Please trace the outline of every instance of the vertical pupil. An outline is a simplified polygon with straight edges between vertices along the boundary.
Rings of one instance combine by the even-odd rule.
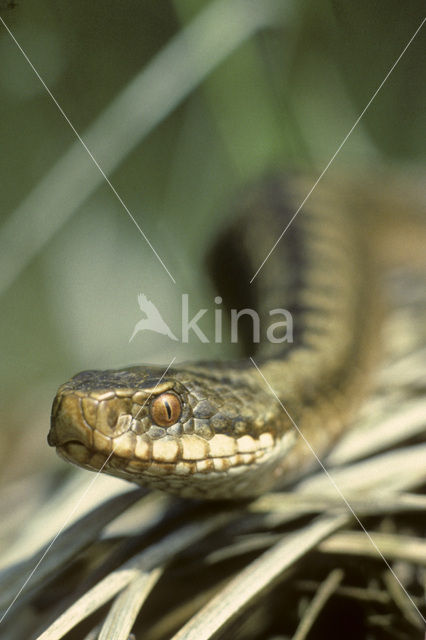
[[[164,402],[164,405],[169,419],[171,418],[172,412],[170,405],[166,399]]]

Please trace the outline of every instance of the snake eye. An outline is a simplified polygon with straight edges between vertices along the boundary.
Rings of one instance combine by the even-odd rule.
[[[164,427],[170,426],[176,423],[180,416],[182,409],[180,399],[173,393],[166,392],[160,395],[153,400],[150,407],[150,412],[152,420],[159,426]]]

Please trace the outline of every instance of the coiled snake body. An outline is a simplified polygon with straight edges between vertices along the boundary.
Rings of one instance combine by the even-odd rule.
[[[272,343],[263,336],[259,344],[246,343],[246,353],[253,353],[255,362],[280,401],[271,392],[248,357],[237,361],[188,363],[169,370],[162,380],[164,367],[140,366],[117,370],[82,372],[61,386],[53,403],[51,428],[48,439],[62,457],[85,468],[106,473],[188,497],[217,498],[237,498],[257,495],[312,461],[312,454],[296,429],[293,420],[318,455],[323,455],[343,432],[362,395],[377,334],[377,294],[364,230],[357,219],[361,211],[351,210],[351,200],[319,188],[292,223],[251,286],[247,282],[285,228],[303,196],[295,181],[290,183],[275,177],[249,196],[236,223],[223,235],[213,255],[213,272],[225,299],[233,308],[255,307],[262,323],[272,324],[269,311],[285,307],[293,318],[293,342]],[[280,338],[280,327],[275,328],[274,336]]]

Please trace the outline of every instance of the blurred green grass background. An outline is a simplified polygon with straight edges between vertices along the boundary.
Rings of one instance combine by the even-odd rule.
[[[46,240],[2,293],[0,324],[1,355],[0,364],[0,478],[4,481],[55,466],[64,472],[64,466],[46,445],[51,401],[58,385],[81,369],[108,368],[143,362],[168,363],[175,354],[179,360],[220,354],[219,345],[179,345],[157,334],[142,333],[128,344],[133,327],[141,316],[136,299],[140,291],[153,300],[174,331],[179,329],[181,292],[190,293],[191,309],[211,306],[211,289],[202,261],[206,249],[231,212],[231,202],[240,188],[276,167],[308,169],[315,178],[322,170],[422,20],[424,7],[420,1],[353,3],[338,0],[327,2],[283,2],[258,4],[257,11],[270,12],[269,24],[232,49],[211,73],[206,74],[179,104],[123,157],[109,178],[177,281],[175,287],[105,182],[49,237],[48,230],[61,210],[47,212],[38,231]],[[81,135],[169,43],[202,12],[215,7],[217,22],[211,26],[220,52],[224,31],[241,28],[238,19],[232,25],[223,4],[184,0],[172,2],[58,2],[21,0],[13,9],[0,4],[1,15]],[[21,204],[75,142],[75,136],[4,27],[0,24],[0,233]],[[330,174],[390,164],[406,170],[424,163],[425,105],[424,58],[425,34],[421,31],[330,169]],[[102,167],[118,152],[105,135],[102,149],[90,147]],[[78,169],[90,176],[98,171],[83,148],[76,158]],[[173,68],[167,76],[153,78],[159,88],[173,82]],[[198,63],[189,48],[183,65],[190,69]],[[16,255],[24,254],[19,229],[16,235]],[[80,186],[71,180],[71,195],[64,191],[64,203]],[[135,108],[144,114],[145,98],[142,94]],[[15,251],[14,242],[0,248],[0,252]],[[247,2],[247,13],[257,6]]]

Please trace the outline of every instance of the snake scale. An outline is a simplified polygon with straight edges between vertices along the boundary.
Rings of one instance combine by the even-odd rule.
[[[249,280],[291,219],[304,194],[298,180],[272,176],[250,192],[240,205],[236,219],[220,237],[209,261],[220,293],[230,306],[255,308],[262,322],[271,322],[269,310],[287,308],[293,319],[293,339],[273,344],[263,336],[257,345],[250,341],[250,325],[246,325],[244,355],[238,360],[185,363],[164,373],[164,368],[149,365],[102,371],[92,370],[79,373],[59,388],[53,404],[49,444],[55,447],[62,458],[90,470],[103,472],[186,497],[212,499],[235,499],[255,496],[297,473],[314,459],[298,429],[319,456],[324,455],[347,427],[364,392],[378,336],[379,302],[367,234],[360,220],[365,220],[360,202],[349,196],[319,187],[289,227],[251,286]],[[283,328],[276,327],[274,335],[282,338]],[[252,355],[267,385],[248,355]]]

